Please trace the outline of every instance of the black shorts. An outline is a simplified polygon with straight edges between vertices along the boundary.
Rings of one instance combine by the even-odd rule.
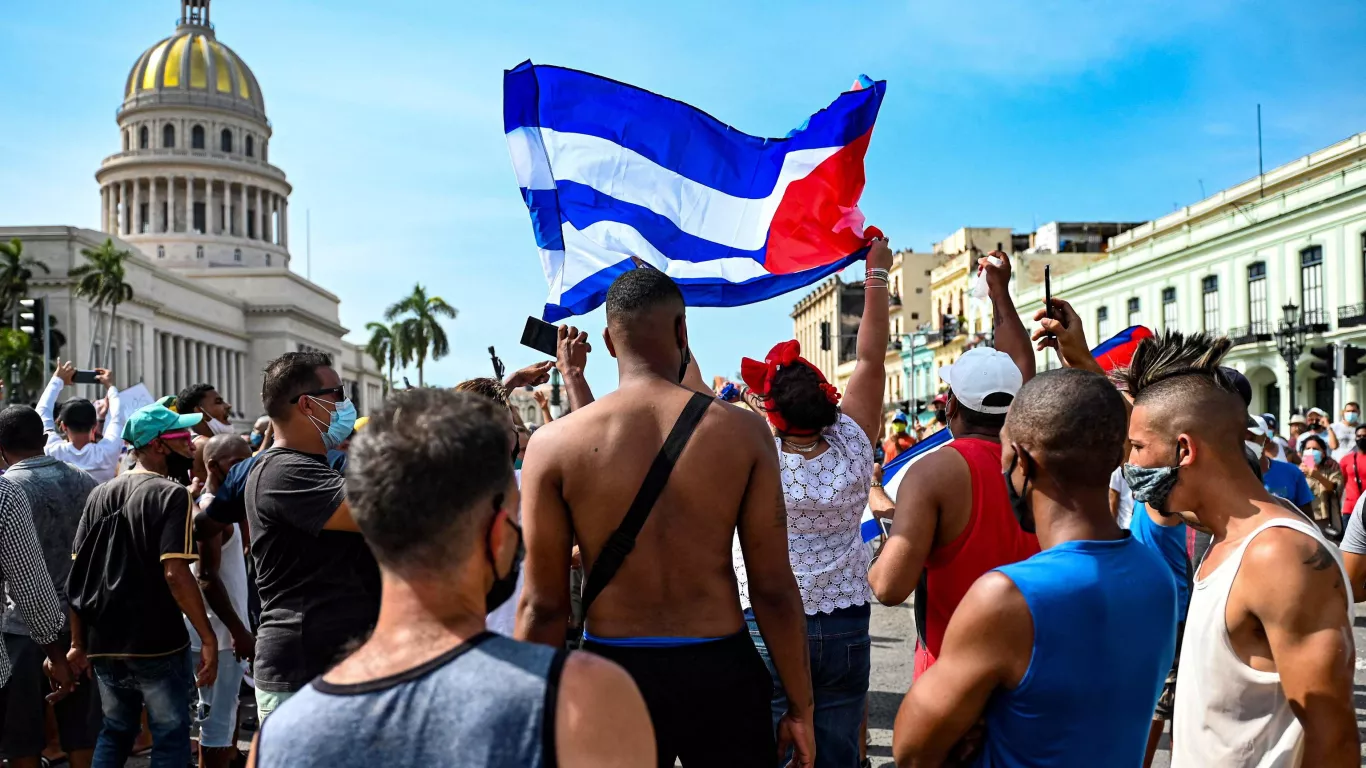
[[[583,649],[618,663],[633,677],[647,705],[656,735],[658,766],[672,768],[677,758],[687,768],[747,768],[776,765],[777,756],[770,702],[774,683],[747,630],[711,642],[676,647],[648,648],[624,647],[587,641]]]
[[[41,756],[45,746],[46,695],[53,690],[43,670],[45,650],[29,637],[5,633],[4,642],[12,670],[10,681],[0,693],[4,700],[4,717],[0,719],[0,750],[7,758]],[[91,676],[82,678],[74,692],[54,706],[61,746],[67,752],[94,749],[101,729],[103,718],[97,682]],[[69,645],[69,635],[64,631],[58,642]]]

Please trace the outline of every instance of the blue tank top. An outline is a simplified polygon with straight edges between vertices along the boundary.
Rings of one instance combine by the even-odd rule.
[[[1033,656],[1024,677],[1014,690],[997,690],[986,709],[986,740],[977,765],[986,768],[1094,768],[1098,766],[1139,766],[1144,755],[1153,712],[1175,653],[1176,592],[1161,559],[1129,534],[1119,541],[1072,541],[1055,546],[1021,562],[997,568],[1013,581],[1027,602],[1034,624]]]
[[[333,768],[370,768],[378,763],[394,768],[406,766],[461,766],[465,768],[554,768],[556,762],[554,723],[559,678],[566,652],[545,646],[518,642],[492,633],[484,633],[427,663],[397,675],[360,684],[335,685],[318,678],[295,694],[262,724],[257,764],[262,768],[294,768],[311,765]]]
[[[1152,521],[1143,502],[1135,502],[1130,527],[1133,538],[1158,553],[1168,567],[1177,589],[1177,608],[1179,621],[1184,621],[1189,602],[1193,571],[1187,552],[1187,526],[1183,523],[1173,526],[1162,526]]]

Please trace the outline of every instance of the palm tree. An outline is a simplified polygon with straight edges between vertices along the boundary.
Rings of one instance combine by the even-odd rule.
[[[383,396],[387,397],[393,378],[393,371],[396,360],[396,348],[392,329],[387,325],[377,322],[369,322],[366,326],[371,335],[366,347],[366,351],[379,369],[383,370],[387,369],[387,375],[383,383]]]
[[[111,360],[109,337],[116,326],[118,304],[130,301],[133,297],[133,288],[125,281],[126,273],[125,262],[133,256],[129,250],[116,249],[110,238],[96,248],[83,248],[80,253],[89,261],[70,270],[69,276],[76,280],[75,294],[92,302],[92,311],[97,317],[97,331],[92,335],[90,355],[92,367],[99,367],[99,361],[95,359],[96,344],[101,342],[100,328],[104,326],[102,309],[106,305],[111,305],[110,325],[104,329],[103,347],[106,351],[106,359]]]
[[[12,329],[18,330],[18,302],[29,293],[29,283],[33,276],[35,269],[39,269],[44,273],[50,273],[49,267],[41,261],[31,257],[23,257],[23,243],[17,237],[8,242],[0,242],[0,307],[9,312],[12,322]]]
[[[429,297],[421,284],[416,284],[411,294],[388,308],[385,314],[386,320],[393,321],[402,317],[399,334],[416,363],[418,371],[419,387],[424,386],[424,365],[429,353],[432,360],[438,360],[449,354],[449,341],[438,317],[454,319],[459,313],[440,297]]]

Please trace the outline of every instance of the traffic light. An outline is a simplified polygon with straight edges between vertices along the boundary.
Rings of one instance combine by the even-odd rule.
[[[1331,344],[1309,348],[1309,354],[1316,359],[1310,365],[1311,369],[1321,376],[1331,378],[1336,377],[1337,373],[1335,363],[1335,347]]]
[[[46,376],[52,351],[51,343],[50,319],[45,299],[40,298],[20,298],[19,328],[33,338],[39,338],[44,370]]]
[[[37,299],[21,299],[19,303],[21,307],[19,318],[19,329],[32,336],[41,332],[46,309],[44,299]]]
[[[1364,355],[1366,357],[1366,349],[1349,344],[1344,346],[1342,351],[1343,361],[1342,360],[1343,374],[1346,377],[1354,377],[1366,371],[1366,363],[1361,362]]]

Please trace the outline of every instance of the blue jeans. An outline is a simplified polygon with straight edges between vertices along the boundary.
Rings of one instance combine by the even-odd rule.
[[[186,768],[190,759],[190,691],[195,681],[185,653],[175,653],[163,657],[145,658],[92,658],[92,665],[99,687],[104,715],[103,724],[93,759],[93,768],[124,768],[141,726],[141,712],[145,703],[153,744],[150,761],[151,768]]]
[[[807,616],[807,631],[815,705],[814,726],[816,745],[816,768],[849,768],[859,763],[861,725],[864,717],[870,676],[870,606],[865,605]],[[745,616],[753,640],[768,668],[773,681],[772,712],[775,728],[788,706],[785,692],[751,611],[747,610]]]

